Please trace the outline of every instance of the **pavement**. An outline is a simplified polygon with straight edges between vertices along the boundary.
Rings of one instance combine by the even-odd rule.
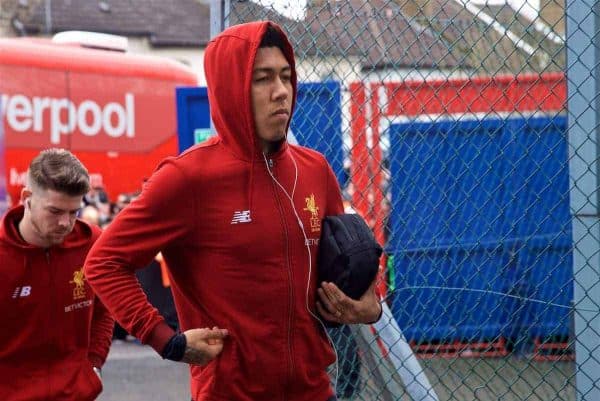
[[[521,401],[576,400],[575,383],[575,362],[537,362],[527,358],[509,356],[504,358],[463,358],[451,359],[437,358],[420,360],[422,366],[441,401]],[[126,342],[114,341],[107,362],[103,369],[103,378],[104,390],[97,401],[190,401],[188,385],[189,372],[187,365],[163,360],[150,348],[134,342]],[[383,401],[381,386],[372,382],[372,378],[363,363],[360,385],[361,390],[351,401]],[[412,399],[405,392],[393,398],[397,401],[407,401]]]
[[[149,347],[133,342],[114,341],[109,354],[107,361],[102,370],[102,376],[104,389],[97,401],[190,401],[189,382],[189,371],[187,365],[164,360],[158,356],[154,350]]]

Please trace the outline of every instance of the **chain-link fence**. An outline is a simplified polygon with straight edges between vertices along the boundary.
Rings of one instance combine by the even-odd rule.
[[[345,328],[333,333],[340,357],[337,391],[340,398],[370,400],[600,400],[600,331],[599,327],[600,273],[598,265],[599,240],[596,202],[597,96],[597,5],[580,1],[564,2],[560,0],[497,2],[486,4],[460,0],[234,1],[212,2],[212,31],[241,22],[270,19],[285,27],[295,47],[300,81],[312,83],[305,91],[325,91],[328,102],[299,103],[292,129],[304,144],[320,149],[327,156],[341,182],[346,205],[364,216],[385,248],[380,287],[389,313],[373,328]]]

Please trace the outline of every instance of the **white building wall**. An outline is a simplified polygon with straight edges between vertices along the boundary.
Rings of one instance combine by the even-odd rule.
[[[204,48],[200,47],[196,48],[190,47],[151,47],[151,46],[147,38],[135,38],[129,37],[129,52],[137,54],[143,54],[169,58],[175,60],[184,64],[191,68],[197,74],[199,86],[205,86],[206,82],[203,64]]]
[[[456,78],[466,78],[474,72],[461,69],[414,69],[410,68],[384,69],[373,71],[361,71],[359,58],[355,57],[343,58],[335,57],[327,58],[304,58],[297,61],[297,71],[300,82],[321,82],[328,79],[341,82],[342,132],[345,155],[349,152],[352,146],[350,130],[351,117],[350,113],[351,95],[349,88],[350,84],[361,81],[367,84],[367,93],[370,89],[369,82],[400,82],[408,80],[414,81]],[[389,148],[389,140],[387,130],[390,122],[383,118],[380,129],[382,150],[386,153]],[[364,110],[368,120],[370,113],[370,104],[366,104]],[[380,107],[386,107],[383,103]]]

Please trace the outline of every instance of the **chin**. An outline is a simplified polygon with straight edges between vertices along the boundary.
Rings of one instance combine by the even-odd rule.
[[[54,237],[54,238],[49,239],[48,242],[51,246],[54,245],[59,245],[63,243],[64,239],[65,238],[58,239]]]
[[[272,140],[271,142],[274,146],[278,147],[282,145],[285,142],[286,138],[285,136],[281,136],[283,137],[279,137]]]
[[[274,144],[281,142],[286,139],[286,135],[284,134],[278,134],[270,136],[267,138],[263,138],[263,141]]]
[[[48,241],[56,245],[57,244],[61,244],[65,239],[67,235],[68,234],[54,234],[48,238]]]

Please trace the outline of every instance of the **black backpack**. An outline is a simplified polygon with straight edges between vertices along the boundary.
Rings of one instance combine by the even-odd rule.
[[[379,260],[382,253],[382,248],[376,241],[371,230],[360,216],[356,214],[344,214],[324,217],[319,245],[318,266],[318,283],[325,281],[334,283],[348,296],[354,299],[359,299],[366,291],[376,276],[379,268]],[[336,323],[326,322],[329,327],[340,326]]]

